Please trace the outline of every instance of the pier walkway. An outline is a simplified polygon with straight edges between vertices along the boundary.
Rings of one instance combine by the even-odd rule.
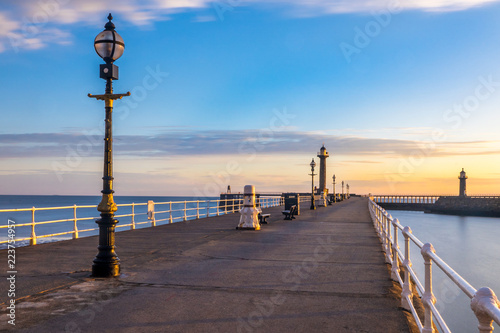
[[[399,307],[397,285],[393,283],[367,209],[367,198],[352,198],[346,201],[312,211],[302,206],[301,213],[294,221],[283,221],[282,207],[265,209],[271,216],[260,231],[235,230],[239,220],[239,213],[137,230],[116,233],[117,253],[121,260],[121,276],[114,279],[94,279],[89,277],[92,261],[96,254],[97,238],[91,237],[16,249],[17,269],[16,298],[24,297],[16,302],[16,331],[33,332],[325,332],[409,332],[404,312]],[[11,328],[5,316],[7,292],[1,291],[2,313],[0,331]],[[1,276],[5,287],[6,269],[2,269]],[[0,252],[7,262],[6,249]]]

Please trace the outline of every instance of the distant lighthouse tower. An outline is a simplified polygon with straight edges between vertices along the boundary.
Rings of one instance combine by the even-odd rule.
[[[464,197],[467,196],[466,191],[466,179],[468,178],[465,172],[463,167],[461,173],[460,171],[460,176],[458,177],[460,181],[460,185],[459,194],[460,197]]]
[[[317,156],[320,160],[320,170],[319,174],[320,178],[319,183],[319,187],[317,191],[317,193],[322,193],[323,191],[326,195],[328,192],[328,190],[326,186],[326,160],[329,156],[328,152],[326,150],[323,143],[322,149],[321,147],[320,151]]]

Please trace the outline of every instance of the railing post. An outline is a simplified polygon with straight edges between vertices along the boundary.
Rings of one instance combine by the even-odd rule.
[[[73,239],[78,239],[79,235],[78,233],[77,222],[76,210],[77,208],[76,203],[73,208],[74,212],[74,224]]]
[[[383,221],[384,217],[383,216],[383,212],[381,208],[379,208],[379,217],[380,215],[379,222],[380,234],[381,242],[384,238]]]
[[[173,223],[172,210],[172,203],[170,200],[169,205],[169,224]]]
[[[390,258],[389,256],[388,258],[388,243],[389,245],[388,236],[387,223],[388,219],[387,217],[387,213],[384,211],[382,214],[382,237],[383,249],[385,256],[385,262],[387,263],[391,263]]]
[[[196,219],[199,219],[199,202],[197,199],[197,206],[196,211],[197,211],[196,215]]]
[[[206,200],[206,216],[208,219],[209,215],[210,201],[208,200]]]
[[[382,221],[383,217],[382,212],[379,205],[379,207],[377,207],[377,211],[379,218],[378,220],[379,222],[380,237],[382,237],[383,230],[382,227]]]
[[[386,213],[386,224],[384,227],[386,230],[386,262],[390,264],[392,262],[391,247],[391,225],[392,217],[390,214]]]
[[[187,208],[187,203],[188,202],[184,201],[184,212],[183,221],[187,221],[187,216],[186,212]]]
[[[134,230],[135,228],[135,205],[136,204],[132,203],[132,208],[131,206],[132,212],[130,213],[132,213],[131,230]]]
[[[374,209],[374,213],[376,218],[376,227],[377,233],[380,239],[381,236],[380,221],[380,210],[379,212],[378,206],[373,205]]]
[[[413,297],[412,288],[410,281],[410,269],[412,265],[410,258],[410,236],[408,235],[412,233],[410,226],[406,226],[403,230],[404,239],[405,247],[405,257],[403,261],[404,271],[404,280],[401,297],[401,304],[404,309],[410,311],[410,306],[409,302],[412,302]]]
[[[433,317],[431,308],[431,304],[435,304],[436,300],[433,294],[432,289],[432,260],[430,256],[429,252],[436,253],[431,243],[425,243],[421,250],[421,253],[424,259],[425,271],[425,290],[422,296],[422,300],[424,307],[424,326],[422,332],[425,333],[434,333],[433,322]]]
[[[398,255],[399,246],[398,241],[398,227],[399,221],[400,220],[396,219],[392,221],[393,227],[393,234],[392,255],[392,259],[391,278],[395,281],[399,281],[399,272],[400,274]]]
[[[155,213],[155,206],[154,201],[150,200],[148,202],[148,218],[151,219],[151,225],[152,227],[156,226]]]
[[[490,288],[484,287],[477,290],[477,291],[471,301],[471,308],[475,314],[479,322],[478,327],[480,333],[492,333],[494,329],[493,325],[493,320],[486,310],[489,308],[497,308],[498,310],[500,304],[494,292]]]
[[[35,207],[32,207],[32,229],[31,234],[30,245],[36,245],[37,243],[36,239],[35,226]]]
[[[227,214],[228,199],[226,199],[228,198],[224,199],[224,214]]]

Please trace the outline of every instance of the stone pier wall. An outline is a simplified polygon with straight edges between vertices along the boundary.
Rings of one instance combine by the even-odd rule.
[[[382,207],[387,210],[423,211],[427,213],[443,214],[469,216],[477,216],[500,217],[500,198],[467,197],[451,196],[441,196],[434,204],[416,203],[377,203]]]
[[[457,215],[472,216],[481,216],[500,217],[500,198],[475,198],[454,196],[452,197],[441,197],[430,207],[428,212],[432,213]]]

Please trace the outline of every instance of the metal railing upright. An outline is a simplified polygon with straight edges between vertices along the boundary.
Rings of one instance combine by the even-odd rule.
[[[479,322],[478,328],[481,333],[493,333],[493,321],[500,325],[500,304],[494,292],[489,288],[485,287],[477,290],[473,287],[436,254],[432,244],[422,242],[413,234],[409,226],[404,227],[381,207],[371,197],[368,202],[370,214],[384,251],[386,262],[391,265],[391,278],[402,286],[401,301],[401,306],[411,312],[420,331],[426,333],[435,332],[434,323],[438,326],[440,332],[451,332],[436,306],[436,299],[433,292],[432,267],[434,263],[467,297],[471,298],[471,308]],[[410,252],[410,242],[414,243],[419,249],[424,261],[425,273],[423,284],[412,267]],[[422,322],[413,303],[412,280],[424,305],[424,317]],[[400,232],[404,238],[404,253],[400,248],[398,242],[398,236]],[[401,268],[404,272],[403,279],[400,274]]]

